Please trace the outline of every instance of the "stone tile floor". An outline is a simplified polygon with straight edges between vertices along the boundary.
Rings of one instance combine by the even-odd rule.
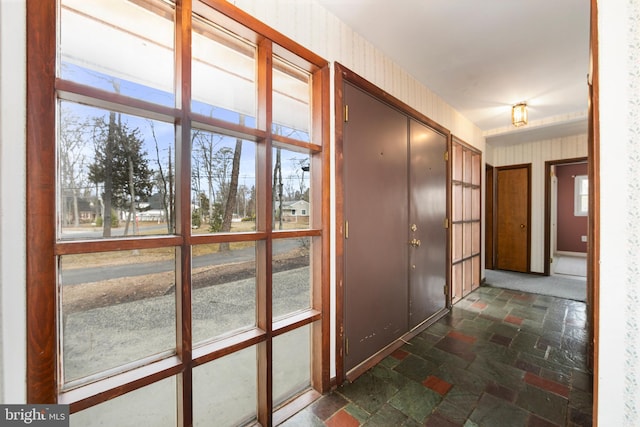
[[[326,426],[335,427],[366,426],[465,426],[509,427],[514,426],[592,426],[592,378],[586,366],[588,334],[586,305],[581,302],[488,287],[481,287],[456,304],[450,313],[354,381],[338,388],[284,422],[281,426]]]

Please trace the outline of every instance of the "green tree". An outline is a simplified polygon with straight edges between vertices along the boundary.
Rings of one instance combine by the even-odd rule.
[[[97,184],[102,183],[104,187],[103,199],[105,203],[104,237],[110,237],[110,209],[128,210],[127,224],[125,230],[125,235],[127,234],[130,221],[135,217],[136,206],[140,201],[147,200],[153,188],[152,177],[145,151],[143,146],[144,142],[138,129],[130,129],[127,124],[115,119],[115,113],[110,113],[108,122],[103,118],[96,119],[96,129],[95,162],[89,165],[89,180]]]

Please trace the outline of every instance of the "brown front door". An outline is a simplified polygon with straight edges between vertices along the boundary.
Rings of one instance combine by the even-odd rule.
[[[447,194],[446,163],[443,156],[447,148],[447,137],[431,128],[414,120],[410,120],[410,165],[409,204],[410,222],[409,229],[410,235],[409,258],[409,296],[410,300],[409,325],[411,330],[446,307],[446,298],[444,290],[446,282],[447,258],[447,233],[443,223],[447,215]]]
[[[531,165],[522,165],[496,168],[497,186],[496,203],[497,207],[496,218],[496,268],[520,272],[529,272],[530,268],[530,187]]]
[[[345,330],[345,372],[349,371],[403,335],[408,329],[408,277],[407,264],[408,250],[407,125],[406,116],[353,86],[345,84],[344,99],[349,109],[348,121],[344,125],[344,194],[345,230],[344,250],[345,268],[344,294]]]

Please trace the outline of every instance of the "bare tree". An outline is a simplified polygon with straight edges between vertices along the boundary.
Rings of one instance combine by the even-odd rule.
[[[156,162],[158,169],[156,176],[157,176],[157,186],[160,192],[162,208],[166,219],[168,233],[171,234],[175,228],[175,221],[173,213],[175,200],[174,195],[174,180],[172,168],[172,149],[169,145],[168,152],[168,158],[167,165],[168,173],[164,169],[160,154],[160,150],[153,122],[149,121],[152,136],[155,144],[156,158]]]
[[[274,212],[271,226],[275,228],[276,217],[278,221],[278,229],[282,230],[283,226],[283,219],[282,215],[283,205],[283,182],[282,175],[281,152],[281,148],[277,147],[276,150],[276,157],[273,174],[272,197],[272,204]]]
[[[226,199],[222,225],[222,232],[228,232],[231,230],[232,218],[234,209],[237,202],[237,195],[239,178],[240,162],[242,150],[242,140],[237,137],[233,156],[231,178]],[[219,251],[229,251],[229,242],[220,243]]]
[[[82,188],[87,187],[86,165],[87,155],[85,151],[90,123],[86,121],[82,121],[68,109],[61,110],[60,127],[59,152],[58,150],[61,186],[63,190],[61,195],[63,199],[61,205],[63,210],[61,219],[66,226],[73,220],[73,225],[78,226],[80,219],[78,200]]]
[[[200,179],[204,176],[207,186],[207,191],[206,195],[210,202],[208,212],[208,219],[210,224],[213,220],[214,214],[214,206],[216,202],[216,197],[214,185],[214,156],[216,148],[222,140],[222,136],[208,132],[195,129],[192,135],[193,159],[193,164],[198,166],[196,173],[198,176],[196,187],[200,189]]]

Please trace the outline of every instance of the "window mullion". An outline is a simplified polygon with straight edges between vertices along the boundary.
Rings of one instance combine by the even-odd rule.
[[[191,102],[191,39],[192,7],[191,0],[178,0],[176,4],[175,29],[175,78],[176,106],[180,112],[180,118],[176,125],[176,172],[175,221],[176,232],[183,237],[182,244],[178,249],[176,272],[176,298],[177,353],[182,361],[184,369],[178,380],[178,425],[189,426],[193,424],[192,332],[191,243],[190,234],[191,214],[190,210],[191,156],[191,123],[189,114]]]
[[[257,326],[266,332],[268,340],[259,344],[257,353],[258,361],[258,421],[263,425],[271,425],[273,408],[272,395],[272,291],[272,208],[271,204],[272,196],[271,182],[272,178],[271,167],[272,147],[271,133],[272,111],[272,42],[264,38],[258,45],[258,128],[266,131],[267,136],[264,141],[259,142],[257,152],[257,174],[261,179],[257,179],[258,207],[257,230],[266,232],[266,239],[262,242],[258,242],[256,255],[257,267]]]

